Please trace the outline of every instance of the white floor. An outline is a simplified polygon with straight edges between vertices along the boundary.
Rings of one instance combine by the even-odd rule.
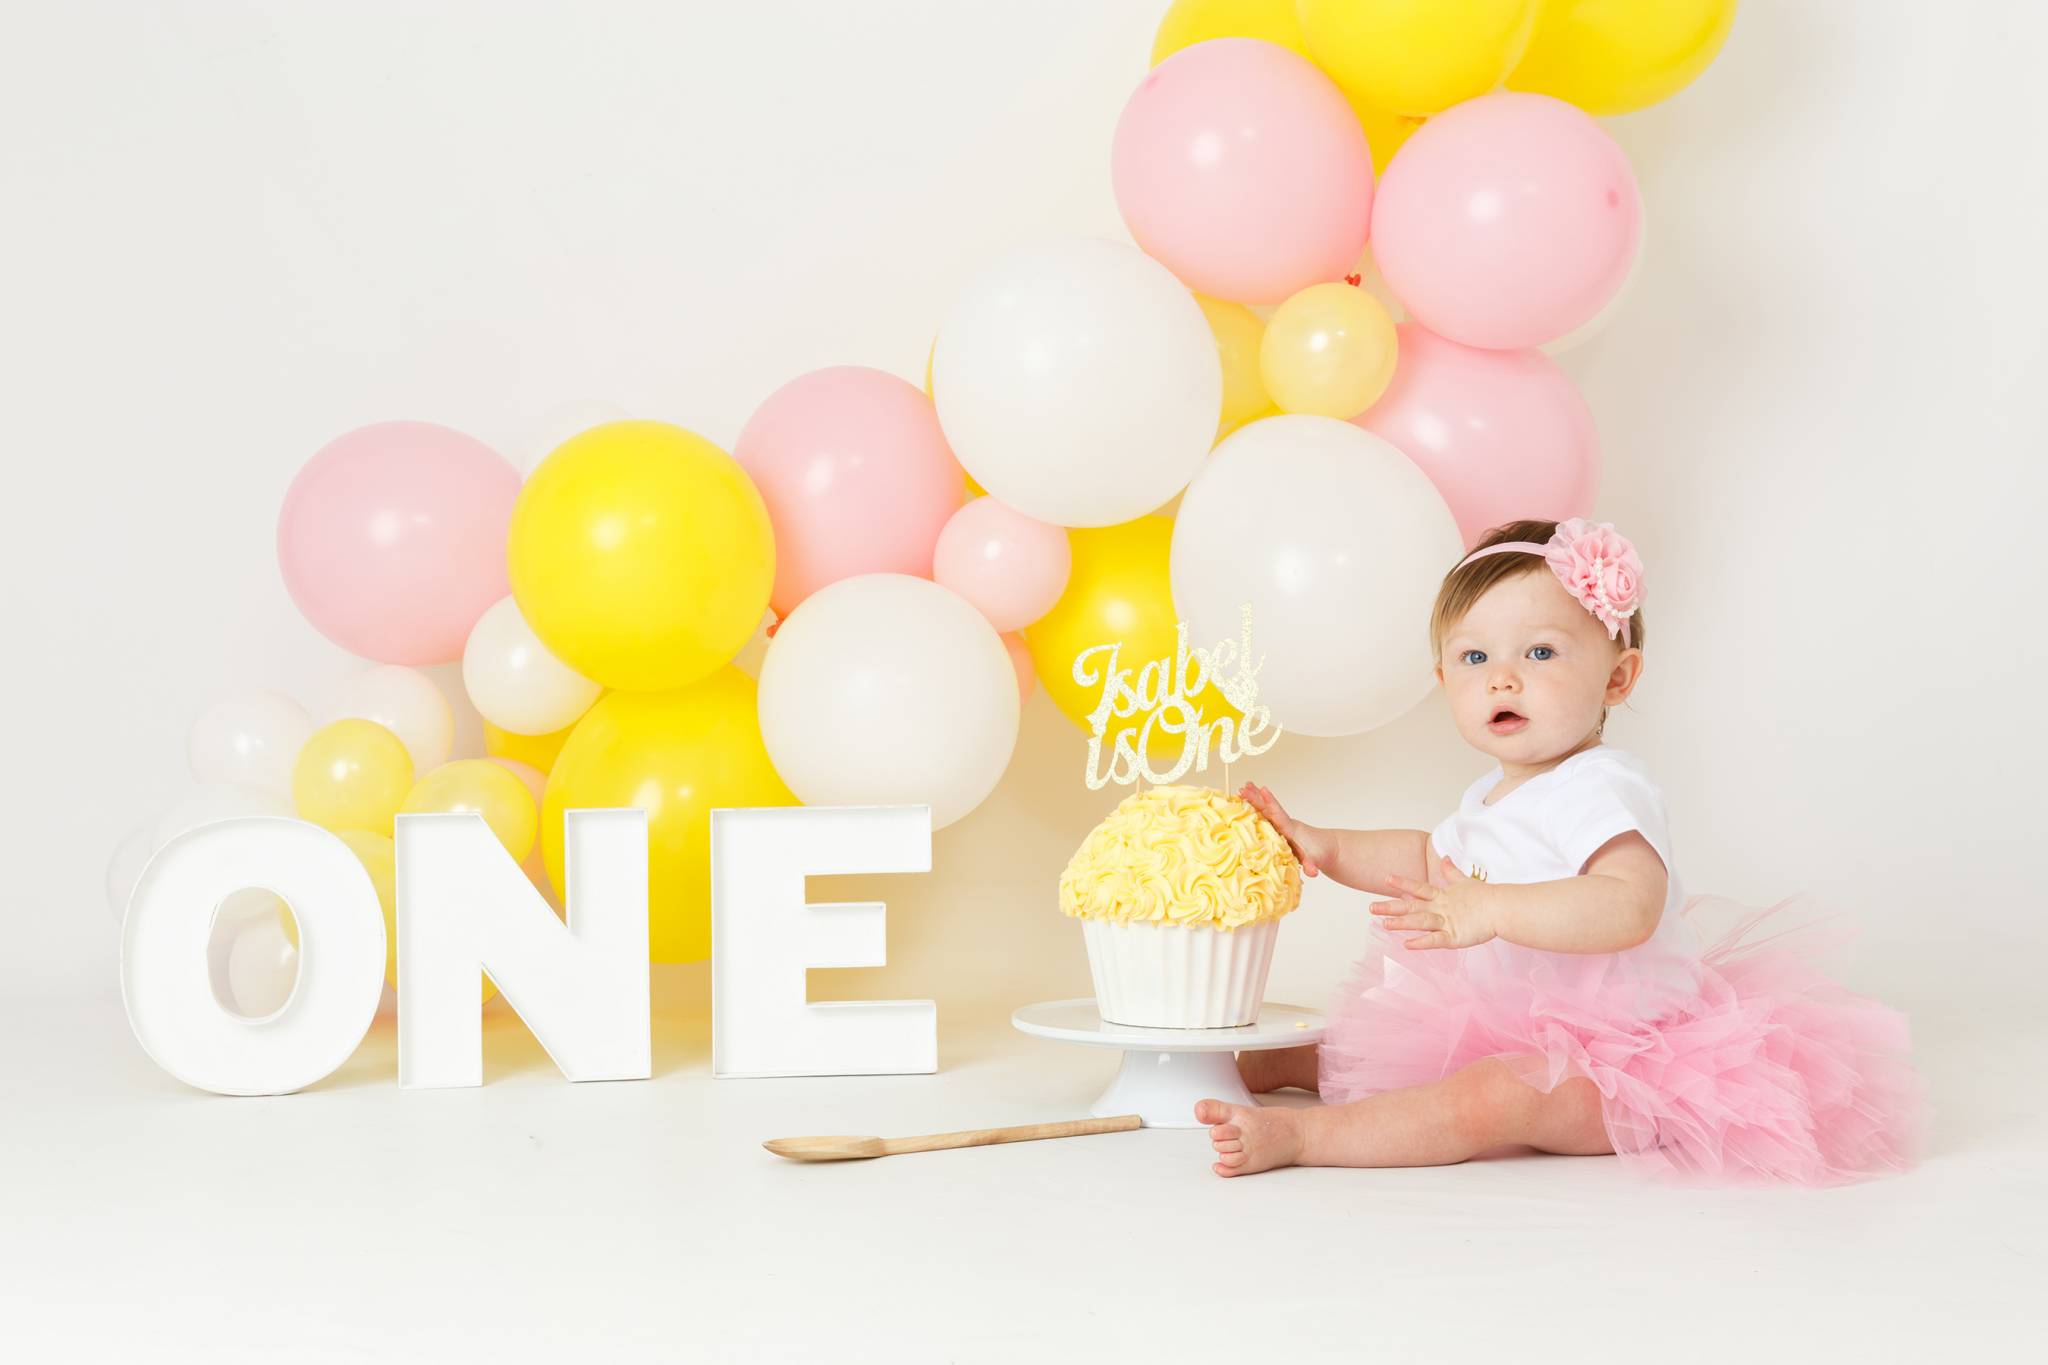
[[[501,1004],[490,1009],[486,1086],[462,1092],[400,1092],[388,1015],[344,1070],[307,1093],[274,1099],[228,1099],[192,1092],[154,1068],[132,1039],[111,984],[103,997],[0,1001],[8,1061],[0,1121],[0,1341],[9,1360],[546,1359],[985,1361],[1239,1356],[1404,1360],[1992,1359],[2038,1349],[2048,1246],[2048,1174],[2040,1093],[2048,1036],[1981,1019],[1920,1043],[1938,1109],[1932,1157],[1913,1175],[1839,1190],[1676,1191],[1644,1184],[1611,1160],[1502,1155],[1454,1168],[1397,1171],[1293,1170],[1226,1182],[1209,1173],[1203,1132],[1159,1130],[820,1167],[781,1163],[758,1144],[786,1133],[919,1133],[1083,1115],[1116,1056],[1027,1038],[1007,1028],[1007,1009],[941,1010],[941,1073],[928,1077],[711,1081],[701,967],[658,972],[655,1080],[569,1086]]]

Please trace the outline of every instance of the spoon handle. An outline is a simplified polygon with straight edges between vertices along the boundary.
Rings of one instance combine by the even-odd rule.
[[[1133,1114],[1107,1118],[1031,1124],[1008,1127],[970,1130],[921,1136],[883,1139],[883,1156],[1031,1140],[1087,1135],[1135,1130],[1143,1126],[1140,1116]]]

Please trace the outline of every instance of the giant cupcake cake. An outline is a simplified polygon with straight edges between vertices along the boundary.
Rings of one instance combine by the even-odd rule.
[[[1299,865],[1281,835],[1243,799],[1211,788],[1172,784],[1126,797],[1086,838],[1061,875],[1059,889],[1061,912],[1081,920],[1101,1017],[1107,1022],[1146,1027],[1193,1028],[1235,1027],[1254,1023],[1261,1003],[1280,918],[1298,906],[1302,884]]]

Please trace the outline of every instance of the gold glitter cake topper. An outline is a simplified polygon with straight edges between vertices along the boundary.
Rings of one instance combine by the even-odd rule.
[[[1136,670],[1119,663],[1120,642],[1093,646],[1076,654],[1071,673],[1078,686],[1102,685],[1101,698],[1088,716],[1091,730],[1085,778],[1091,791],[1113,782],[1170,785],[1189,771],[1205,772],[1213,749],[1224,765],[1269,750],[1282,732],[1266,707],[1257,704],[1257,675],[1264,661],[1252,661],[1252,606],[1241,605],[1241,636],[1207,649],[1189,647],[1187,622],[1177,622],[1174,658],[1149,660]],[[1162,736],[1183,735],[1178,762],[1163,774],[1151,766],[1149,754],[1155,731]],[[1196,699],[1211,683],[1242,716],[1241,722],[1227,715],[1205,720]],[[1111,740],[1108,772],[1101,771],[1105,738]],[[1114,720],[1133,720],[1110,737],[1107,730]]]

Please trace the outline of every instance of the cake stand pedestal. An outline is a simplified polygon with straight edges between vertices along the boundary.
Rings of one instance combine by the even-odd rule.
[[[1177,1128],[1201,1127],[1193,1115],[1194,1104],[1206,1097],[1249,1106],[1257,1102],[1241,1081],[1234,1056],[1235,1052],[1300,1046],[1321,1041],[1325,1019],[1321,1012],[1290,1005],[1265,1003],[1253,1024],[1235,1028],[1193,1029],[1140,1028],[1102,1021],[1092,997],[1030,1004],[1013,1012],[1012,1025],[1026,1034],[1061,1041],[1124,1050],[1119,1073],[1091,1108],[1097,1117],[1137,1113],[1146,1127]]]

